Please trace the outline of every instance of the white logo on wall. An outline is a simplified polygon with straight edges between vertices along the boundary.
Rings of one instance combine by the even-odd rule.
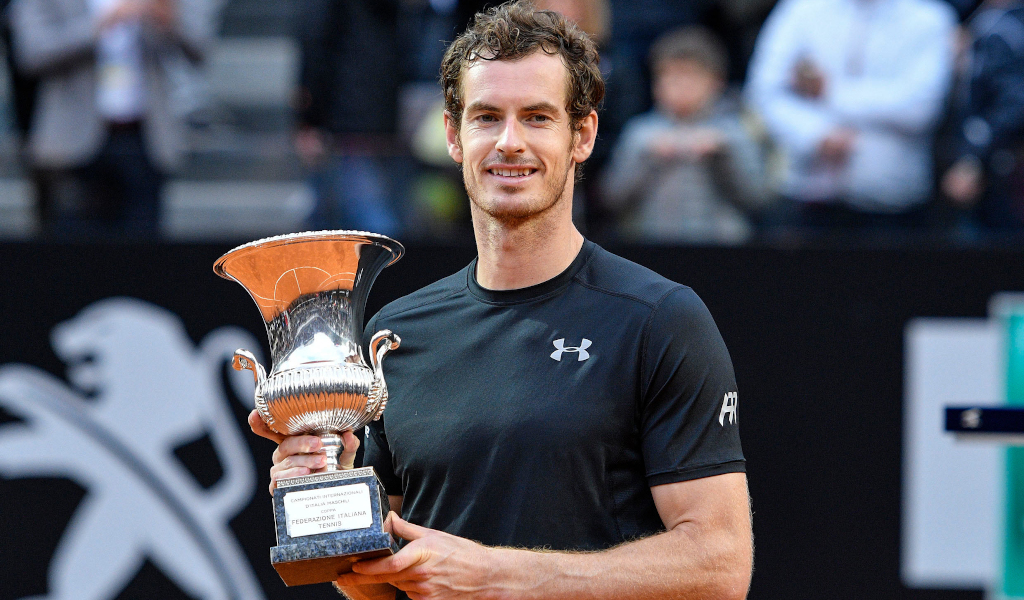
[[[67,477],[88,490],[65,531],[49,566],[49,599],[104,600],[117,597],[147,558],[189,596],[211,600],[263,598],[262,590],[228,522],[251,500],[256,482],[253,460],[221,385],[223,365],[237,347],[258,348],[258,342],[244,330],[226,327],[213,331],[195,348],[176,314],[136,299],[118,298],[97,302],[52,331],[52,344],[58,356],[69,365],[68,384],[30,365],[11,364],[0,367],[0,406],[23,421],[0,426],[0,472],[9,477]],[[204,489],[174,455],[172,449],[208,434],[224,473],[212,487]],[[252,398],[252,379],[231,375],[231,382],[240,398]]]
[[[720,425],[724,426],[726,417],[728,415],[729,424],[735,424],[737,417],[737,410],[738,392],[729,392],[725,394],[719,418]]]
[[[592,344],[591,340],[583,338],[579,347],[565,347],[565,338],[560,338],[553,341],[553,345],[557,349],[549,356],[553,359],[560,362],[563,353],[567,352],[571,353],[574,352],[578,353],[577,361],[581,362],[589,359],[590,355],[587,350]]]

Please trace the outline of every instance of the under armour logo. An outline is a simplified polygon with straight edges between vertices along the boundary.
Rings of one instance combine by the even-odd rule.
[[[567,347],[564,345],[565,339],[561,338],[553,341],[553,344],[556,349],[550,356],[553,360],[560,361],[564,352],[578,352],[578,361],[584,361],[591,357],[587,349],[593,344],[589,339],[583,338],[579,347]]]
[[[737,420],[737,408],[738,392],[730,392],[725,394],[724,399],[719,418],[720,425],[724,426],[726,417],[728,413],[729,423],[731,424],[735,424]]]

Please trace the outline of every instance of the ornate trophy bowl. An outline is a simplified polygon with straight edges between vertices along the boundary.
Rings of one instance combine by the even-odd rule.
[[[241,349],[235,352],[233,367],[252,371],[256,382],[255,406],[270,429],[285,435],[318,434],[327,458],[327,466],[313,475],[280,480],[273,496],[279,545],[271,549],[271,560],[287,585],[329,581],[346,571],[354,560],[396,551],[392,537],[381,529],[389,508],[386,494],[371,468],[341,470],[338,464],[342,431],[360,429],[381,415],[389,398],[381,367],[384,354],[400,345],[399,337],[386,329],[373,335],[368,346],[369,366],[364,359],[360,342],[366,297],[379,272],[403,256],[404,246],[385,236],[357,231],[320,231],[271,237],[239,246],[215,261],[214,272],[243,286],[256,303],[265,322],[273,365],[269,375],[251,352]]]

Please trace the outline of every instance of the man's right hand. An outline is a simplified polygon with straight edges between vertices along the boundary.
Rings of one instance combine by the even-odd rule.
[[[248,417],[248,423],[255,434],[278,443],[278,447],[273,454],[273,465],[270,470],[271,478],[269,489],[272,495],[279,479],[306,475],[318,472],[326,465],[326,457],[322,452],[322,445],[319,437],[312,435],[287,436],[273,431],[265,423],[255,408]],[[359,439],[349,430],[341,433],[344,448],[338,458],[339,466],[343,469],[350,469],[354,467],[355,456],[359,446]]]
[[[818,150],[818,154],[821,159],[827,163],[841,166],[847,162],[852,151],[856,138],[856,132],[850,128],[840,127],[833,130],[819,143]]]
[[[984,189],[983,178],[983,172],[980,161],[974,157],[965,157],[957,161],[944,175],[941,182],[942,191],[951,199],[954,204],[961,208],[970,208],[978,201]]]
[[[826,78],[823,71],[812,61],[806,57],[801,59],[794,65],[791,86],[794,92],[803,97],[810,99],[817,99],[822,97],[825,91],[826,82]]]
[[[109,9],[100,20],[99,29],[102,30],[124,22],[137,21],[144,21],[152,23],[158,28],[165,31],[171,30],[177,17],[177,8],[175,0],[121,0]]]
[[[315,168],[322,164],[326,159],[328,152],[328,142],[323,131],[313,127],[302,127],[294,134],[294,141],[295,151],[304,165],[308,168]]]

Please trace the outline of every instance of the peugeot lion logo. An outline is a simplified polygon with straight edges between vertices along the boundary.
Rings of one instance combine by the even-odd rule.
[[[566,352],[574,352],[578,353],[578,361],[583,362],[591,356],[587,350],[592,344],[591,340],[583,338],[579,347],[567,347],[564,345],[565,339],[561,338],[553,341],[553,344],[556,349],[550,356],[553,360],[561,361],[562,354]]]
[[[55,351],[69,366],[67,383],[34,366],[10,363],[0,367],[0,407],[21,420],[0,426],[0,473],[5,477],[69,477],[88,491],[61,538],[49,567],[49,600],[109,600],[118,596],[147,557],[189,597],[206,600],[260,600],[265,596],[247,558],[229,523],[248,503],[256,488],[256,471],[243,434],[220,383],[223,366],[237,347],[258,344],[247,331],[227,326],[209,333],[196,348],[176,315],[156,306],[127,297],[99,301],[54,329],[52,339]],[[175,446],[208,434],[224,472],[220,480],[210,488],[202,487],[173,453]],[[230,378],[240,398],[251,398],[252,379]]]

